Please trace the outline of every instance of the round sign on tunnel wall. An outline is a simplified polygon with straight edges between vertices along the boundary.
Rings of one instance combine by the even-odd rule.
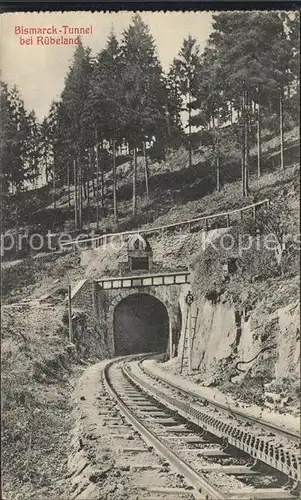
[[[193,303],[194,299],[194,298],[191,292],[189,291],[187,295],[186,296],[185,300],[188,305],[191,305]]]

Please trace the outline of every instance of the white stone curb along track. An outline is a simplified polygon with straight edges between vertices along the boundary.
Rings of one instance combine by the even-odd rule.
[[[182,416],[182,417],[214,435],[227,440],[229,444],[239,449],[253,457],[276,469],[284,474],[293,481],[295,486],[300,486],[301,480],[301,460],[300,453],[285,449],[281,446],[271,443],[271,437],[261,436],[251,430],[247,432],[243,430],[237,425],[231,425],[225,422],[221,419],[213,416],[202,410],[196,405],[182,402],[152,386],[145,381],[139,378],[128,369],[126,369],[126,373],[133,383],[137,385],[150,396],[154,398],[166,407]],[[165,382],[167,386],[169,382]]]
[[[258,418],[251,416],[247,415],[241,411],[237,409],[233,408],[229,409],[229,407],[223,404],[213,400],[208,399],[194,392],[179,386],[180,385],[175,384],[156,373],[154,373],[145,366],[142,361],[139,364],[142,371],[147,375],[155,380],[158,380],[167,386],[176,390],[180,392],[184,395],[191,397],[194,401],[198,401],[201,403],[205,401],[210,405],[230,415],[234,415],[243,420],[249,422],[253,423],[270,432],[271,432],[280,437],[283,437],[294,442],[298,444],[300,443],[300,435],[288,430],[263,420],[259,420]]]

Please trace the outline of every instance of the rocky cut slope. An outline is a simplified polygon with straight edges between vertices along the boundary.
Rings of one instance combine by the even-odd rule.
[[[192,287],[196,297],[194,306],[198,313],[192,358],[193,368],[199,382],[215,386],[248,403],[254,402],[283,413],[288,412],[296,415],[300,393],[300,328],[299,324],[300,310],[299,290],[300,286],[299,269],[300,243],[299,208],[300,191],[298,168],[294,167],[280,182],[276,181],[274,189],[266,188],[266,193],[271,200],[271,209],[258,214],[257,221],[246,221],[230,228],[226,235],[197,255],[192,265],[193,281]]]

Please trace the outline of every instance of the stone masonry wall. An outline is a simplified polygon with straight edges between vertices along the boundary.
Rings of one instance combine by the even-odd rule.
[[[117,304],[126,297],[137,293],[141,294],[145,293],[154,296],[164,304],[167,310],[174,340],[180,338],[179,307],[183,319],[183,297],[183,289],[188,287],[180,285],[174,285],[125,289],[102,290],[96,282],[87,280],[72,299],[72,305],[74,313],[81,316],[81,326],[76,326],[76,344],[88,355],[93,355],[103,359],[104,356],[111,357],[115,354],[114,341],[114,310]]]

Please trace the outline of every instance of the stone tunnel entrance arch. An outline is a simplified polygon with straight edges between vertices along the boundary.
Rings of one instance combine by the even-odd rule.
[[[120,355],[134,354],[146,352],[159,351],[166,351],[168,346],[169,330],[169,321],[168,312],[165,306],[160,300],[149,294],[145,293],[136,293],[128,296],[121,300],[116,306],[114,310],[113,327],[114,332],[115,354]]]

